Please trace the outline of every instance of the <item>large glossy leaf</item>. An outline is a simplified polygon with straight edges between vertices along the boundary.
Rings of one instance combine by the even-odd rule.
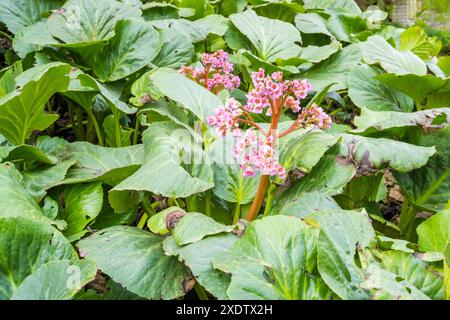
[[[274,211],[277,212],[277,208],[282,206],[289,205],[290,201],[295,201],[302,193],[309,192],[318,192],[330,195],[335,195],[341,193],[346,184],[351,180],[356,173],[356,169],[353,163],[347,161],[343,161],[339,156],[339,145],[326,153],[314,168],[308,174],[292,184],[289,188],[278,197]]]
[[[334,292],[343,299],[367,299],[369,294],[359,287],[360,283],[364,280],[364,273],[356,264],[354,259],[357,243],[360,248],[368,247],[375,238],[375,234],[371,224],[369,218],[365,212],[337,210],[314,213],[308,217],[320,223],[320,231],[318,245],[318,269],[323,279]]]
[[[0,22],[3,22],[12,33],[17,33],[24,28],[32,25],[42,20],[45,14],[60,6],[60,1],[56,0],[5,0],[0,2]]]
[[[419,245],[421,250],[425,252],[428,251],[444,253],[446,248],[450,242],[450,210],[444,210],[437,213],[425,221],[421,223],[417,229],[417,231],[419,238]]]
[[[83,230],[91,221],[95,219],[102,209],[103,201],[103,191],[101,182],[88,183],[71,185],[66,186],[64,193],[64,197],[65,209],[62,218],[66,221],[68,226],[64,231],[65,236],[71,236],[74,238],[78,238],[84,234]]]
[[[284,166],[287,171],[297,169],[305,173],[310,172],[313,167],[317,164],[326,151],[338,142],[339,136],[335,135],[331,135],[319,130],[314,130],[310,131],[306,130],[302,130],[294,132],[294,133],[281,140],[280,153],[280,163]]]
[[[149,75],[151,84],[161,91],[162,94],[177,102],[183,107],[191,111],[201,120],[206,123],[207,116],[213,114],[213,110],[218,107],[223,105],[222,101],[216,96],[200,85],[170,69],[159,69]],[[148,94],[151,95],[152,89],[147,87]]]
[[[254,11],[248,10],[247,11],[230,16],[230,19],[237,29],[248,38],[255,48],[259,57],[268,62],[274,62],[278,59],[287,59],[298,56],[300,48],[296,43],[301,43],[301,37],[299,31],[292,25],[283,21],[257,16]],[[283,37],[279,37],[282,33]]]
[[[430,298],[410,283],[397,275],[384,269],[382,269],[376,265],[370,265],[367,270],[366,280],[360,284],[362,287],[370,291],[373,299],[380,300],[429,300]]]
[[[74,262],[77,258],[76,252],[62,234],[48,224],[24,217],[2,217],[0,220],[0,250],[1,254],[0,265],[0,300],[7,299],[12,297],[20,285],[22,283],[40,267],[51,261],[68,259]]]
[[[231,232],[234,228],[234,226],[228,226],[221,224],[217,222],[213,219],[205,215],[200,213],[196,213],[192,212],[187,214],[181,218],[173,232],[173,237],[177,245],[184,245],[196,242],[202,239],[207,236],[221,233],[226,232]]]
[[[369,64],[375,64],[379,63],[387,72],[403,75],[404,74],[410,74],[425,75],[427,71],[427,68],[424,62],[418,57],[410,51],[399,51],[392,47],[385,39],[377,35],[375,35],[368,38],[366,42],[360,43],[364,61]]]
[[[450,126],[448,125],[443,129],[424,133],[421,128],[412,128],[408,136],[411,142],[424,146],[435,146],[438,152],[433,156],[425,167],[418,169],[406,174],[396,174],[395,177],[401,187],[403,195],[413,204],[420,208],[424,208],[431,211],[439,211],[445,209],[448,205],[450,197],[450,148],[448,148],[448,142],[450,138]]]
[[[335,83],[329,90],[334,91],[347,88],[347,75],[349,71],[359,64],[361,57],[361,53],[359,47],[355,45],[349,45],[339,52],[334,54],[327,59],[322,61],[306,71],[302,76],[304,78],[308,80],[312,85],[314,91],[320,91],[329,85]]]
[[[78,247],[88,258],[96,262],[98,267],[115,281],[119,283],[130,291],[148,299],[173,299],[185,295],[183,285],[191,276],[187,268],[178,261],[176,257],[165,256],[163,248],[163,238],[154,234],[132,227],[117,226],[104,229],[79,242]]]
[[[442,300],[444,297],[444,281],[443,276],[436,271],[431,264],[421,259],[420,255],[416,255],[399,251],[389,250],[380,254],[381,262],[381,266],[385,269],[397,275],[421,291],[433,300]]]
[[[285,2],[268,2],[270,3],[259,5],[252,8],[259,16],[263,16],[272,19],[276,19],[288,22],[293,23],[297,13],[302,13],[305,11],[302,5],[297,3]]]
[[[42,170],[38,170],[29,172],[23,172],[24,184],[26,188],[28,193],[32,195],[36,200],[40,201],[45,195],[47,190],[53,187],[58,183],[64,179],[70,167],[71,167],[77,162],[74,160],[67,160],[69,161],[64,161],[48,168]]]
[[[0,164],[0,192],[1,196],[0,207],[0,217],[16,217],[16,216],[33,218],[43,220],[45,221],[46,219],[41,209],[36,202],[36,201],[32,196],[28,194],[22,183],[22,177],[18,171],[13,166],[6,164]]]
[[[295,17],[295,24],[298,29],[303,33],[310,34],[324,34],[334,38],[334,37],[327,27],[327,20],[321,16],[317,13],[311,12],[313,13],[309,13],[299,14]]]
[[[361,10],[358,6],[354,0],[304,0],[305,8],[310,9],[324,9],[335,10],[344,12],[355,13],[357,14],[361,12]]]
[[[151,63],[159,67],[178,68],[184,65],[188,65],[193,57],[195,52],[195,49],[189,37],[182,33],[178,32],[172,28],[160,30],[159,32],[161,41],[161,49],[156,57],[155,57]]]
[[[326,194],[318,192],[306,192],[298,195],[293,194],[287,199],[282,199],[285,201],[280,201],[278,205],[274,206],[271,212],[272,215],[289,215],[295,216],[300,218],[304,218],[313,213],[322,211],[327,210],[337,210],[341,209],[334,199],[330,196]]]
[[[299,58],[308,62],[317,63],[326,59],[341,49],[341,44],[337,41],[334,40],[329,44],[322,46],[315,46],[311,45],[306,47],[302,47],[300,53]]]
[[[57,160],[55,157],[46,153],[42,150],[34,146],[23,144],[15,146],[11,145],[5,146],[0,147],[2,151],[0,158],[2,162],[11,161],[24,160],[28,162],[34,162],[46,164],[56,164]]]
[[[75,142],[68,145],[58,152],[58,157],[62,160],[73,160],[77,162],[75,166],[69,170],[65,179],[58,184],[67,184],[92,181],[102,181],[110,185],[115,185],[136,171],[143,162],[144,154],[142,145],[136,145],[128,147],[116,148],[111,148],[98,146],[85,142]]]
[[[216,258],[213,262],[214,266],[232,275],[231,282],[227,292],[228,296],[232,299],[277,299],[294,300],[327,299],[330,295],[329,290],[314,270],[316,266],[317,243],[318,229],[308,225],[296,217],[274,216],[252,222],[247,228],[243,237],[235,243],[228,253]]]
[[[393,140],[381,138],[372,138],[346,134],[342,135],[341,151],[341,155],[356,162],[358,169],[361,173],[373,171],[376,168],[383,168],[388,166],[400,172],[408,172],[421,167],[425,165],[430,157],[437,151],[434,147],[424,147]],[[395,154],[392,150],[396,150]]]
[[[447,120],[443,122],[450,123],[450,108],[445,108],[424,110],[411,113],[391,111],[385,111],[381,112],[373,111],[363,108],[362,107],[360,116],[356,116],[354,119],[354,123],[357,127],[357,132],[376,131],[380,131],[395,128],[399,128],[415,126],[419,126],[426,130],[432,128],[438,128],[442,126],[442,123],[433,124],[434,119],[444,116]]]
[[[16,145],[23,144],[34,130],[44,130],[59,117],[55,114],[46,114],[44,111],[44,105],[47,101],[54,93],[64,91],[67,89],[69,82],[68,74],[71,67],[66,64],[55,62],[29,69],[23,73],[16,79],[16,83],[20,88],[0,98],[0,133],[4,135],[9,141]]]
[[[149,63],[152,59],[156,57],[161,47],[158,33],[149,23],[135,19],[128,19],[117,22],[115,29],[115,35],[108,45],[102,48],[102,51],[95,56],[93,69],[95,73],[101,81],[115,81],[123,78],[141,69]]]
[[[193,194],[207,190],[213,187],[213,175],[211,167],[209,163],[208,157],[199,144],[194,141],[192,136],[185,128],[170,122],[155,122],[143,134],[143,139],[145,151],[145,157],[142,167],[132,175],[115,187],[112,191],[130,190],[147,191],[169,197],[186,197]]]
[[[375,77],[376,79],[390,87],[394,88],[403,92],[412,98],[418,106],[422,106],[425,98],[435,92],[446,87],[447,85],[447,91],[450,91],[450,80],[432,76],[433,75],[423,75],[409,74],[405,75],[387,74],[381,74]],[[439,107],[450,107],[450,103],[443,99],[440,103]]]
[[[77,78],[79,82],[83,89],[81,90],[78,88],[73,91],[85,91],[86,89],[98,91],[105,100],[105,104],[109,105],[110,108],[116,108],[121,111],[127,114],[135,113],[138,109],[131,107],[125,102],[120,99],[122,94],[123,85],[120,81],[113,84],[103,84],[98,81],[94,78],[86,74],[79,74]],[[83,98],[91,100],[87,101],[92,104],[92,92],[88,92]],[[73,95],[69,95],[69,97],[73,98]]]
[[[49,18],[47,23],[49,31],[52,35],[65,43],[75,47],[78,46],[86,46],[99,43],[111,39],[114,35],[114,29],[117,21],[122,19],[136,17],[140,17],[140,11],[133,7],[126,5],[115,0],[69,0],[64,5],[61,10],[55,11]]]
[[[349,96],[358,107],[376,111],[412,111],[414,107],[413,100],[404,94],[393,89],[389,86],[379,82],[374,77],[380,73],[378,70],[367,65],[362,65],[353,69],[348,76],[348,92]]]
[[[10,299],[15,300],[67,300],[71,298],[85,285],[90,281],[94,280],[97,270],[95,263],[89,260],[80,260],[73,262],[69,260],[55,260],[42,265],[23,281]]]
[[[239,238],[231,233],[226,233],[208,237],[194,243],[184,246],[178,246],[173,237],[169,237],[164,241],[163,246],[166,254],[178,256],[179,260],[188,266],[196,279],[205,289],[219,299],[228,299],[227,290],[231,280],[230,275],[214,268],[211,262],[216,258],[226,253]]]

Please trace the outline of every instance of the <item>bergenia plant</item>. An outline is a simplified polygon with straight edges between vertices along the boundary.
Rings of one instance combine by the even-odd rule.
[[[208,125],[214,128],[220,137],[230,133],[238,138],[233,149],[233,157],[238,160],[244,176],[251,177],[255,176],[258,171],[261,175],[259,186],[254,200],[246,218],[249,222],[256,217],[262,205],[270,183],[270,176],[277,176],[283,180],[286,176],[286,170],[278,161],[275,150],[276,144],[278,139],[298,129],[309,127],[323,129],[331,127],[331,118],[318,106],[314,104],[307,108],[301,106],[301,101],[306,98],[313,86],[305,80],[285,80],[282,72],[275,72],[270,75],[265,73],[264,69],[260,68],[257,72],[251,74],[253,89],[247,94],[245,106],[233,98],[228,98],[223,107],[218,107],[214,110],[214,114],[208,117]],[[238,77],[231,74],[233,66],[228,60],[228,54],[221,50],[211,54],[203,54],[201,60],[204,67],[182,67],[179,72],[188,76],[216,94],[223,89],[233,89],[239,86],[240,82]],[[298,116],[289,128],[281,132],[277,131],[280,117],[286,110],[290,110]],[[252,114],[264,114],[271,117],[271,122],[267,131],[253,119]],[[240,126],[242,124],[248,124],[251,128],[243,132]]]

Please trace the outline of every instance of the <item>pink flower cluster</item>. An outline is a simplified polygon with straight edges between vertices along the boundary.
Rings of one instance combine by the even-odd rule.
[[[211,54],[207,53],[202,54],[201,61],[203,66],[199,67],[183,66],[179,69],[180,74],[185,75],[189,77],[209,90],[216,93],[223,89],[231,90],[240,86],[240,78],[232,73],[233,71],[233,65],[228,60],[228,53],[222,50],[219,50]]]
[[[312,89],[311,85],[305,80],[283,80],[283,76],[282,72],[276,72],[266,76],[264,71],[261,67],[258,72],[254,72],[251,76],[254,88],[247,96],[247,103],[244,107],[246,111],[257,113],[262,113],[264,108],[269,107],[266,112],[266,115],[272,115],[271,101],[280,101],[284,104],[279,107],[289,107],[295,113],[300,111],[300,100],[305,98]]]
[[[286,172],[284,167],[280,165],[275,156],[273,148],[271,145],[272,140],[272,136],[268,137],[267,142],[257,137],[256,133],[252,130],[247,130],[244,136],[240,138],[235,145],[233,151],[233,155],[237,160],[244,152],[244,156],[240,165],[244,176],[255,176],[256,170],[260,171],[262,175],[278,176],[283,179],[286,177]]]
[[[314,103],[312,106],[303,110],[299,117],[300,121],[299,122],[299,127],[311,127],[315,128],[324,129],[331,127],[332,121],[329,115],[325,113],[323,109],[319,107]]]
[[[234,136],[240,136],[241,132],[237,121],[239,117],[243,112],[240,103],[233,98],[229,98],[226,102],[224,107],[220,107],[215,109],[213,115],[208,117],[207,121],[209,126],[214,127],[218,135],[223,136],[229,131],[232,131]]]
[[[231,131],[233,135],[241,137],[234,146],[233,153],[234,158],[240,158],[240,164],[244,176],[254,176],[257,170],[263,175],[273,176],[277,175],[282,179],[286,177],[285,168],[278,162],[274,150],[275,140],[294,131],[301,127],[327,128],[331,126],[331,118],[319,107],[315,104],[308,108],[300,108],[300,102],[312,89],[311,85],[305,80],[283,80],[282,72],[275,72],[267,76],[262,68],[251,75],[254,88],[248,93],[246,104],[243,106],[233,98],[228,99],[224,107],[215,108],[213,115],[208,117],[208,125],[215,128],[217,133],[222,136]],[[277,135],[263,130],[253,119],[250,113],[261,113],[267,108],[266,114],[272,117],[272,124],[275,129],[281,114],[287,107],[299,115],[291,127]],[[204,65],[208,68],[232,70],[232,66],[228,66],[225,58],[220,54],[219,56],[207,55],[202,57]],[[243,136],[239,126],[239,122],[247,123],[260,131],[265,140],[258,138],[254,130],[247,130]],[[196,73],[195,68],[192,74]]]

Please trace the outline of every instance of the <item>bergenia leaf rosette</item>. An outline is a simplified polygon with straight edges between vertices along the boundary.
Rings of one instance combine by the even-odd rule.
[[[331,118],[319,107],[315,104],[306,108],[302,108],[300,103],[312,89],[311,85],[305,80],[284,80],[282,72],[275,72],[267,76],[262,68],[252,74],[253,89],[248,93],[246,104],[242,105],[233,98],[227,100],[224,107],[216,108],[213,115],[208,117],[208,124],[215,128],[218,135],[223,136],[230,132],[235,136],[239,137],[234,147],[233,156],[237,159],[241,159],[240,164],[244,176],[253,176],[258,172],[262,175],[258,190],[246,219],[250,221],[256,217],[260,210],[269,186],[271,176],[277,176],[283,179],[287,176],[284,167],[279,164],[275,151],[276,140],[296,130],[309,127],[323,129],[331,127]],[[297,118],[289,128],[281,133],[277,132],[278,123],[281,115],[287,108],[298,114]],[[266,131],[253,120],[251,113],[261,114],[262,112],[271,117],[270,129]],[[260,132],[259,136],[254,129],[248,129],[244,134],[238,125],[242,123],[248,124]]]
[[[226,89],[231,90],[240,86],[240,78],[232,73],[233,71],[233,65],[229,61],[228,53],[222,50],[219,50],[213,53],[202,53],[201,60],[202,66],[197,67],[187,66],[182,66],[179,70],[180,74],[184,75],[200,84],[213,93],[218,94],[221,90]]]

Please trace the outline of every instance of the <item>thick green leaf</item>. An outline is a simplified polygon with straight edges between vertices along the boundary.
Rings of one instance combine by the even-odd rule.
[[[0,164],[0,192],[1,196],[0,207],[0,217],[26,217],[38,219],[45,221],[47,220],[42,211],[32,196],[28,194],[22,183],[22,177],[18,171],[14,167],[7,164]]]
[[[354,45],[349,45],[337,53],[315,65],[306,71],[302,76],[304,78],[308,80],[312,85],[315,91],[320,91],[324,88],[333,83],[335,83],[330,89],[330,91],[334,91],[348,88],[347,87],[347,75],[349,71],[359,64],[361,57],[361,52],[358,46]]]
[[[427,68],[424,62],[418,57],[410,51],[399,51],[392,47],[385,39],[377,35],[375,35],[368,38],[367,41],[360,44],[364,61],[369,64],[376,64],[378,63],[388,72],[401,75],[406,74],[410,74],[425,75],[427,72]]]
[[[389,129],[415,126],[419,126],[426,130],[432,128],[438,128],[442,126],[442,123],[438,124],[433,124],[434,120],[443,116],[447,119],[445,122],[450,123],[450,108],[431,109],[410,113],[391,111],[384,111],[380,112],[368,110],[362,107],[360,116],[356,116],[354,119],[354,123],[357,127],[357,132],[380,131]]]
[[[130,291],[148,299],[172,299],[185,295],[183,284],[189,280],[191,276],[187,268],[179,262],[176,257],[165,256],[163,249],[163,238],[153,234],[133,227],[121,226],[117,226],[104,229],[81,241],[77,245],[82,253],[97,263],[98,267],[115,281],[119,283]]]
[[[395,274],[381,268],[376,265],[370,265],[367,271],[366,280],[361,283],[361,287],[370,290],[374,299],[379,300],[429,300],[430,298],[407,281]]]
[[[431,59],[434,56],[438,55],[442,47],[442,43],[436,38],[428,38],[426,32],[421,28],[417,26],[413,26],[405,30],[400,36],[400,50],[410,50],[421,58],[425,60]]]
[[[317,192],[324,193],[328,195],[335,195],[341,193],[346,184],[351,180],[356,173],[356,169],[353,163],[347,161],[343,161],[339,156],[339,147],[335,148],[331,148],[329,152],[327,152],[313,169],[305,176],[291,185],[290,188],[281,194],[277,201],[277,206],[282,206],[287,205],[298,197],[303,193],[308,192]]]
[[[299,14],[295,17],[295,24],[298,29],[303,33],[310,34],[324,34],[334,38],[334,37],[330,32],[327,27],[327,20],[321,16],[317,13],[311,12],[313,13],[309,13]]]
[[[22,29],[32,25],[42,20],[45,14],[59,7],[61,1],[55,0],[3,0],[0,4],[0,22],[3,22],[12,33],[16,34]]]
[[[283,21],[257,16],[254,11],[248,10],[244,12],[231,15],[230,19],[237,29],[248,38],[255,48],[259,57],[268,62],[274,62],[278,59],[287,59],[298,56],[301,48],[295,43],[301,43],[301,37],[299,31],[292,25]]]
[[[116,148],[111,148],[98,146],[85,142],[75,142],[68,145],[58,152],[58,157],[62,160],[74,160],[78,163],[69,170],[64,180],[58,184],[67,184],[92,181],[102,181],[110,185],[115,185],[135,172],[143,162],[144,154],[142,145],[136,145],[128,147]]]
[[[131,142],[131,136],[133,132],[133,129],[124,129],[119,125],[118,127],[115,119],[115,115],[111,114],[104,119],[103,123],[103,127],[105,135],[105,140],[108,146],[113,147],[119,147],[119,146],[123,147],[130,146]]]
[[[284,166],[287,171],[297,169],[305,173],[309,173],[312,169],[319,161],[328,149],[338,142],[339,136],[335,135],[331,135],[319,130],[301,130],[294,133],[281,140],[280,153],[280,163]]]
[[[424,147],[393,140],[381,138],[371,138],[347,134],[342,135],[341,151],[341,155],[348,160],[356,161],[359,173],[369,172],[388,166],[400,172],[408,172],[421,167],[425,165],[430,157],[437,151],[434,147]],[[393,149],[397,152],[392,152]]]
[[[106,100],[105,104],[108,104],[112,109],[116,108],[121,111],[127,114],[131,114],[136,112],[138,108],[131,107],[124,101],[120,100],[122,93],[123,87],[123,83],[117,82],[113,84],[102,84],[96,80],[92,77],[86,74],[81,74],[77,76],[82,87],[87,88],[94,90],[99,91],[102,97]],[[91,100],[91,93],[89,92],[86,98]],[[92,104],[92,100],[88,102]],[[74,91],[79,91],[78,89]]]
[[[171,255],[177,255],[179,260],[189,267],[197,281],[209,292],[219,299],[228,299],[227,290],[231,280],[231,276],[213,267],[212,262],[215,258],[220,256],[228,251],[239,238],[231,233],[227,233],[208,237],[194,243],[184,246],[178,246],[173,237],[169,237],[164,241],[163,246],[166,254]]]
[[[293,23],[297,13],[302,13],[305,11],[302,5],[297,3],[283,2],[270,2],[268,3],[253,7],[253,9],[259,16],[263,16],[272,19],[276,19],[291,23]]]
[[[252,222],[247,228],[243,237],[235,242],[229,253],[220,256],[213,260],[213,266],[233,275],[227,293],[230,299],[283,299],[294,300],[327,299],[331,295],[329,290],[315,271],[318,229],[308,225],[296,217],[280,216],[273,216]]]
[[[9,141],[16,145],[23,144],[33,131],[45,129],[59,117],[55,114],[46,114],[44,111],[44,105],[47,101],[54,93],[64,91],[67,89],[69,82],[68,74],[70,69],[69,65],[57,62],[55,62],[29,69],[16,78],[16,83],[20,88],[0,98],[0,133],[4,135]]]
[[[195,49],[189,37],[182,33],[178,32],[172,28],[164,29],[159,31],[161,42],[162,44],[161,49],[158,54],[151,63],[159,67],[178,68],[184,65],[188,65],[193,57],[195,53]]]
[[[337,210],[314,213],[308,217],[320,223],[320,231],[318,245],[318,269],[323,279],[326,283],[337,295],[343,299],[367,299],[369,294],[359,287],[364,278],[363,271],[356,265],[354,257],[356,252],[356,246],[363,248],[368,247],[375,238],[375,234],[371,224],[369,218],[365,212]]]
[[[308,9],[326,9],[352,13],[358,14],[361,13],[361,9],[358,6],[354,0],[304,0],[305,8]]]
[[[436,77],[429,75],[421,75],[409,74],[405,75],[387,74],[381,74],[375,77],[376,79],[390,87],[402,91],[414,100],[418,107],[423,105],[424,99],[431,94],[443,88],[448,87],[447,91],[450,91],[450,80]],[[444,100],[441,100],[439,107],[450,107],[450,103]]]
[[[57,160],[55,157],[46,153],[42,150],[34,146],[23,144],[22,145],[12,146],[5,146],[1,147],[2,149],[2,155],[0,158],[2,162],[10,161],[25,160],[28,162],[36,162],[46,164],[56,164]]]
[[[418,289],[433,300],[442,300],[444,297],[444,283],[443,276],[434,270],[431,263],[421,260],[420,256],[408,253],[391,250],[381,253],[381,264],[383,268],[399,276]]]
[[[103,191],[101,182],[88,183],[71,185],[66,186],[64,193],[65,210],[61,217],[66,221],[68,225],[64,232],[65,236],[70,236],[74,238],[78,238],[84,234],[83,230],[91,221],[95,219],[102,209],[103,201]]]
[[[216,96],[200,85],[170,69],[159,69],[149,75],[151,84],[161,91],[162,94],[179,103],[183,107],[191,111],[202,121],[206,123],[207,116],[212,115],[214,109],[223,105],[222,101]],[[150,95],[152,89],[148,88],[147,90]]]
[[[51,188],[64,179],[69,168],[73,166],[77,162],[74,160],[67,160],[69,161],[64,161],[54,166],[45,169],[22,173],[25,187],[28,193],[35,197],[39,201],[46,195],[46,191]]]
[[[140,10],[114,0],[69,0],[64,5],[61,10],[55,11],[48,19],[48,28],[51,34],[65,43],[75,47],[80,46],[87,46],[103,42],[110,39],[114,36],[114,29],[117,21],[127,18],[140,17]]]
[[[213,219],[201,213],[197,213],[191,212],[182,217],[176,226],[173,232],[173,237],[177,245],[184,245],[196,242],[200,240],[209,235],[212,235],[224,232],[231,232],[234,228],[234,226],[228,226],[221,224],[217,222]]]
[[[340,208],[334,199],[330,196],[326,194],[318,192],[306,192],[299,195],[294,194],[288,199],[283,202],[280,201],[281,205],[275,205],[270,214],[275,215],[289,215],[295,216],[300,218],[304,218],[312,213],[327,210],[339,210]]]
[[[115,35],[111,40],[108,45],[103,47],[101,51],[95,56],[93,69],[100,81],[115,81],[123,78],[145,67],[152,59],[156,57],[161,47],[158,33],[149,23],[135,19],[128,19],[117,22],[115,29]]]
[[[42,265],[23,281],[10,299],[15,300],[67,300],[71,298],[87,283],[94,280],[97,270],[95,263],[89,260],[80,260],[73,262],[69,260],[55,260]]]
[[[424,251],[424,252],[428,251],[444,253],[446,248],[450,242],[450,210],[446,210],[439,212],[425,221],[421,223],[417,229],[417,231],[419,238],[419,242],[420,250]]]
[[[430,211],[440,211],[448,207],[450,196],[450,148],[448,148],[448,142],[450,138],[450,126],[448,125],[443,129],[424,133],[421,128],[412,128],[409,136],[412,143],[418,144],[424,146],[436,146],[437,152],[424,167],[406,174],[396,174],[395,177],[401,188],[404,196],[413,204],[420,208],[424,208]]]
[[[333,40],[330,44],[322,46],[315,46],[311,45],[306,47],[301,48],[299,58],[313,63],[317,63],[324,60],[329,58],[333,54],[341,49],[341,44],[337,41]]]
[[[414,107],[412,99],[400,92],[396,91],[389,86],[379,82],[374,77],[380,73],[378,70],[367,65],[362,65],[354,68],[348,75],[348,94],[356,106],[375,111],[412,111]]]
[[[2,300],[11,298],[22,283],[40,267],[51,261],[67,259],[72,261],[76,261],[77,255],[75,251],[67,240],[55,229],[49,225],[38,221],[22,217],[14,217],[0,218],[0,251],[1,255],[0,264],[0,299]]]
[[[213,173],[206,153],[202,150],[200,145],[194,141],[192,136],[185,128],[170,122],[155,122],[143,134],[143,139],[145,151],[145,156],[143,165],[139,170],[116,186],[112,191],[130,190],[147,191],[169,197],[186,197],[193,194],[207,190],[213,187]]]

